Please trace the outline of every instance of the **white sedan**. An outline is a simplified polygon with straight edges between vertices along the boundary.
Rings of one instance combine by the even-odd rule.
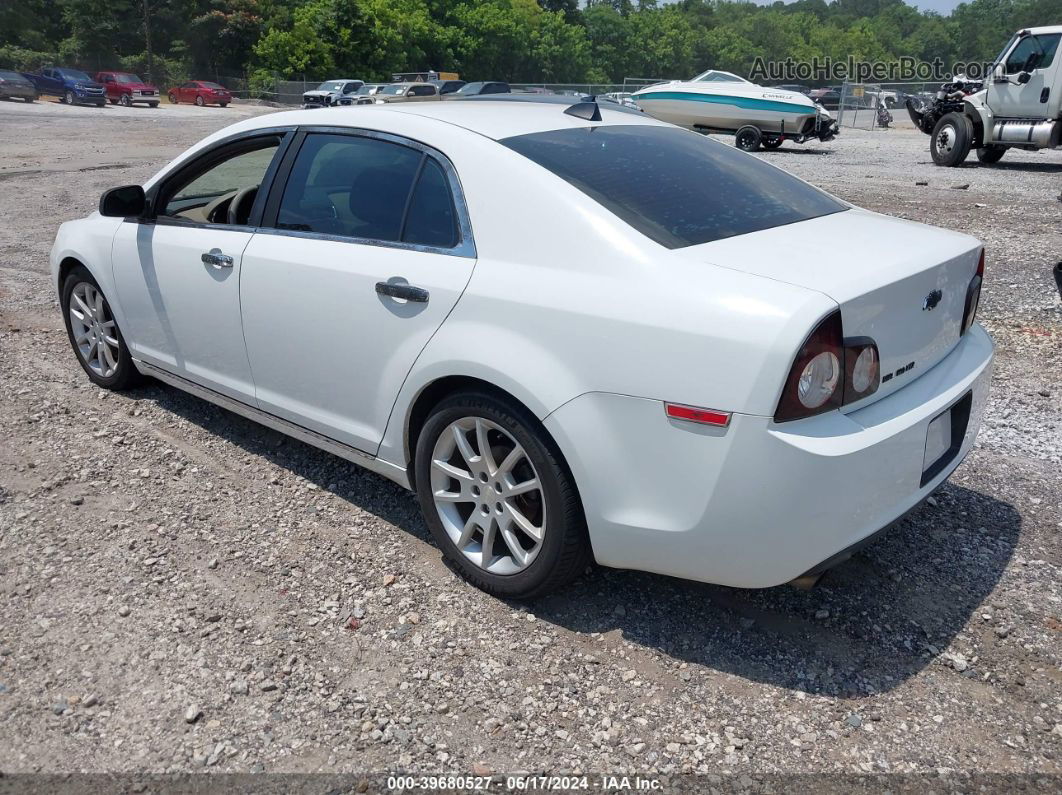
[[[62,225],[51,255],[52,275],[75,354],[92,382],[119,390],[148,375],[348,459],[414,490],[440,549],[471,582],[496,595],[529,599],[579,576],[589,561],[733,586],[766,587],[817,575],[920,503],[955,470],[974,442],[990,380],[993,344],[975,320],[984,263],[982,244],[969,236],[875,214],[851,206],[748,154],[682,129],[609,106],[482,101],[414,104],[272,114],[238,123],[202,140],[145,184],[108,190],[97,214]]]

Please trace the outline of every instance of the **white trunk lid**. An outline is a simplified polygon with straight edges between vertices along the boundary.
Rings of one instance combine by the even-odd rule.
[[[882,384],[871,398],[844,407],[846,411],[864,405],[903,387],[945,357],[959,341],[967,290],[977,268],[982,244],[970,236],[857,209],[853,209],[818,218],[677,250],[676,254],[816,290],[840,304],[845,337],[869,337],[877,343],[881,360]],[[794,352],[801,340],[793,340]]]

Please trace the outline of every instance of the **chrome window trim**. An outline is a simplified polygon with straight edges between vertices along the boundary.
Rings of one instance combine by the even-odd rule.
[[[363,245],[476,259],[477,255],[468,209],[459,175],[448,157],[437,149],[414,139],[390,133],[355,127],[327,125],[299,125],[298,131],[308,134],[321,133],[375,138],[417,150],[435,159],[442,168],[447,178],[458,221],[459,240],[454,247],[441,247],[395,241],[379,240],[261,226],[254,230],[256,234],[269,234]],[[274,184],[274,189],[282,187]]]

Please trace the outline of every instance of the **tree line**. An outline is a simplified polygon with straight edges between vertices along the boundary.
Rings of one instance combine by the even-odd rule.
[[[1012,32],[1023,27],[1062,23],[1062,0],[977,0],[959,5],[949,16],[920,11],[898,0],[801,0],[764,6],[730,0],[682,0],[666,4],[651,0],[500,0],[6,0],[0,4],[0,68],[27,70],[53,63],[90,70],[118,68],[150,73],[157,82],[251,76],[257,80],[344,77],[386,81],[392,72],[433,69],[459,72],[465,79],[496,79],[530,83],[613,83],[628,77],[685,78],[711,67],[747,75],[756,59],[808,61],[816,57],[888,62],[904,55],[927,61],[983,61],[993,59]]]

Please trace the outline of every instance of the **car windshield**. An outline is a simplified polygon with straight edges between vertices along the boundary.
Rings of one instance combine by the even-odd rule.
[[[408,87],[402,83],[397,85],[389,85],[381,89],[379,93],[387,95],[400,95],[405,93]]]
[[[140,77],[134,74],[117,74],[115,77],[117,83],[134,83],[138,84],[143,82]]]
[[[67,69],[59,69],[58,72],[64,77],[68,79],[77,80],[88,82],[92,82],[88,75],[85,73],[77,70]]]
[[[679,248],[780,226],[846,210],[847,205],[789,174],[750,155],[696,133],[671,127],[638,125],[569,128],[502,139],[502,144],[534,161],[576,187],[649,238],[669,248]]]
[[[482,89],[485,83],[481,82],[471,82],[473,83],[468,83],[460,88],[454,93],[463,95],[474,94],[478,94]]]
[[[373,94],[377,87],[376,85],[367,84],[360,87],[355,93],[355,95],[360,95],[364,96]]]
[[[341,90],[345,84],[345,81],[332,80],[334,81],[327,81],[319,85],[316,90],[332,92]]]

